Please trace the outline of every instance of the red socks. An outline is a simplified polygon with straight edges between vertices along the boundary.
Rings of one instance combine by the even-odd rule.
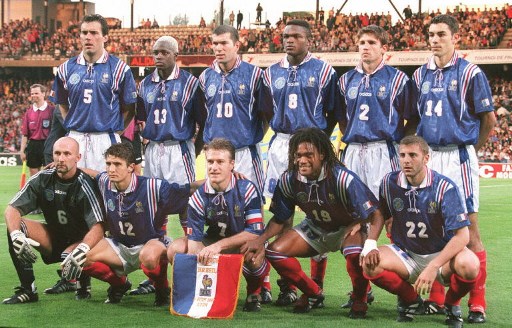
[[[298,260],[292,257],[288,257],[283,254],[267,249],[266,251],[267,257],[270,262],[277,272],[287,281],[292,283],[296,286],[308,296],[315,296],[319,294],[320,290],[319,286],[310,278],[308,277],[302,269]]]
[[[401,299],[401,300],[407,304],[411,304],[415,302],[418,297],[418,295],[411,284],[401,278],[397,273],[390,271],[385,270],[377,276],[371,277],[364,274],[365,277],[376,285],[388,291],[393,294],[398,295]]]
[[[142,264],[140,266],[144,273],[149,279],[153,281],[156,289],[168,288],[169,284],[168,285],[167,273],[168,263],[167,259],[161,259],[159,263],[155,268],[151,270],[146,267]]]
[[[450,287],[446,295],[445,303],[449,305],[459,305],[461,298],[465,296],[475,285],[479,278],[480,274],[475,279],[471,280],[466,280],[456,274],[452,274],[450,281]]]
[[[471,311],[485,313],[486,305],[486,301],[485,296],[486,288],[485,284],[486,282],[487,272],[486,267],[487,263],[486,254],[486,250],[479,252],[475,252],[480,262],[480,270],[479,275],[473,288],[470,292],[469,295],[468,305]]]
[[[367,294],[370,284],[368,280],[364,277],[362,268],[359,264],[359,254],[351,254],[346,256],[346,268],[349,275],[352,281],[353,295],[352,299],[364,302],[367,302]]]
[[[322,285],[323,285],[324,280],[326,271],[327,263],[327,257],[321,256],[323,257],[317,258],[320,256],[310,257],[311,274],[311,278],[316,282]]]
[[[90,265],[83,268],[83,271],[90,276],[106,282],[113,286],[120,286],[126,283],[127,278],[124,276],[120,277],[116,275],[114,271],[107,265],[101,262],[95,262]]]

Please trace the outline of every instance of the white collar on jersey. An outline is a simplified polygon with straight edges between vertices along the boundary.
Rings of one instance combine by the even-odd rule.
[[[43,104],[41,107],[36,107],[38,106],[34,103],[33,103],[32,107],[34,111],[42,111],[46,110],[47,106],[48,108],[48,104],[45,100]]]
[[[100,57],[96,62],[97,63],[106,63],[109,55],[108,56],[108,52],[104,49],[103,48],[103,53]],[[82,51],[77,58],[77,63],[81,65],[86,65],[88,64],[84,56]]]
[[[137,187],[137,175],[134,173],[132,173],[131,178],[130,184],[128,186],[123,192],[118,191],[116,188],[114,183],[109,180],[110,187],[109,185],[109,187],[111,191],[117,192],[121,193],[125,195],[127,194],[135,191]]]
[[[178,78],[180,70],[177,64],[175,64],[173,70],[170,75],[165,79],[167,80],[173,80]],[[151,76],[152,82],[153,82],[157,83],[161,81],[161,79],[159,75],[158,76],[158,71],[159,70],[155,69],[152,74],[152,78]]]
[[[282,68],[286,68],[287,70],[290,66],[290,64],[287,58],[287,55],[285,55],[285,56],[279,63]],[[300,66],[303,64],[307,62],[312,58],[312,55],[309,51],[301,63],[298,65],[296,66]]]
[[[209,179],[207,178],[206,180],[204,189],[207,194],[214,194],[218,193],[211,185]],[[231,176],[230,182],[225,190],[222,192],[225,193],[229,191],[235,187],[236,181],[235,177],[232,173]]]
[[[433,179],[433,174],[432,170],[427,167],[427,171],[425,176],[423,180],[418,187],[415,187],[417,189],[428,187],[432,185]],[[413,187],[409,183],[405,175],[401,170],[398,175],[398,183],[399,187],[406,189],[412,189]]]
[[[223,72],[219,66],[217,60],[214,60],[214,61],[211,66],[212,69],[216,71],[216,72],[220,74],[223,73]],[[239,67],[242,61],[240,57],[241,56],[237,56],[237,58],[235,64],[231,70],[226,73],[230,73],[234,70]]]
[[[426,66],[428,70],[437,70],[438,68],[435,62],[435,60],[434,56],[431,56]],[[450,61],[442,68],[446,68],[455,65],[459,56],[456,50],[454,53],[451,58]]]
[[[377,72],[383,67],[384,67],[385,63],[384,59],[382,59],[382,60],[378,66],[376,67],[374,71],[367,75],[372,75]],[[355,70],[362,74],[366,74],[363,69],[362,65],[362,61],[361,60],[355,68]]]
[[[314,180],[309,180],[305,177],[297,173],[297,179],[302,182],[305,183],[313,183],[324,180],[326,178],[325,169],[325,165],[323,165],[321,169],[320,175],[319,175],[318,179]]]

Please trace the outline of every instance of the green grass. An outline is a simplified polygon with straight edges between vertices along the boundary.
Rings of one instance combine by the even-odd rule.
[[[100,325],[107,327],[136,326],[159,327],[197,327],[207,325],[211,327],[255,327],[261,325],[268,327],[294,327],[303,326],[326,327],[340,326],[349,327],[403,327],[407,325],[395,322],[396,312],[396,297],[374,286],[375,301],[369,308],[367,320],[354,321],[347,318],[348,310],[342,310],[339,305],[347,300],[346,293],[352,289],[345,268],[345,263],[340,254],[330,254],[325,285],[326,307],[303,315],[293,314],[290,308],[279,308],[272,305],[265,305],[260,313],[244,313],[242,309],[245,293],[245,282],[242,281],[238,306],[233,320],[209,320],[205,321],[172,316],[167,309],[152,307],[153,295],[145,296],[126,296],[119,305],[102,304],[106,297],[107,284],[93,279],[92,300],[76,302],[72,293],[52,296],[42,294],[44,289],[53,285],[57,279],[56,272],[57,264],[46,266],[39,260],[34,267],[40,300],[36,303],[16,305],[0,305],[0,327],[69,327],[73,326],[92,327]],[[509,249],[512,245],[512,221],[510,220],[512,192],[512,181],[494,179],[481,181],[481,203],[480,228],[488,253],[488,278],[487,285],[488,319],[487,327],[510,327],[509,311],[512,307],[511,293],[512,283]],[[0,261],[2,269],[0,275],[0,299],[11,296],[13,292],[12,288],[19,283],[7,250],[6,234],[0,231]],[[0,210],[3,214],[6,205],[18,189],[20,167],[0,168]],[[444,316],[417,316],[413,327],[442,327],[444,320]],[[178,221],[175,217],[168,226],[172,237],[181,236]],[[138,271],[129,276],[134,285],[144,279],[142,272]],[[309,260],[303,260],[304,268],[309,271]],[[0,219],[0,229],[5,229],[5,222]],[[463,311],[467,313],[466,300],[463,300]],[[272,271],[272,282],[276,281],[276,273]],[[30,218],[41,219],[39,215]],[[277,297],[277,288],[273,294]],[[387,242],[382,238],[381,243]]]

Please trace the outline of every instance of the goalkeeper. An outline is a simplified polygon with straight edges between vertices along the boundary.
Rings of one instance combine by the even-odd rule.
[[[5,210],[5,219],[8,231],[8,243],[9,251],[21,284],[16,290],[14,295],[3,300],[3,304],[15,304],[39,301],[32,264],[37,260],[36,251],[40,253],[42,260],[47,264],[62,262],[63,279],[77,279],[76,300],[90,298],[90,278],[80,274],[87,253],[103,236],[104,209],[96,185],[90,177],[77,168],[77,163],[80,159],[78,143],[73,138],[63,137],[54,144],[53,151],[54,168],[44,170],[33,176],[11,201]],[[38,208],[42,210],[46,223],[28,219],[21,217]]]

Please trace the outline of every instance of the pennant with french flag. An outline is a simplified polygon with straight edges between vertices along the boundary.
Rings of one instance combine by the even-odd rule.
[[[174,259],[170,310],[172,314],[177,315],[188,316],[194,318],[215,318],[224,319],[233,317],[237,304],[239,293],[240,279],[242,271],[243,260],[243,256],[239,254],[231,254],[221,255],[208,265],[203,265],[197,262],[197,255],[176,254]]]

